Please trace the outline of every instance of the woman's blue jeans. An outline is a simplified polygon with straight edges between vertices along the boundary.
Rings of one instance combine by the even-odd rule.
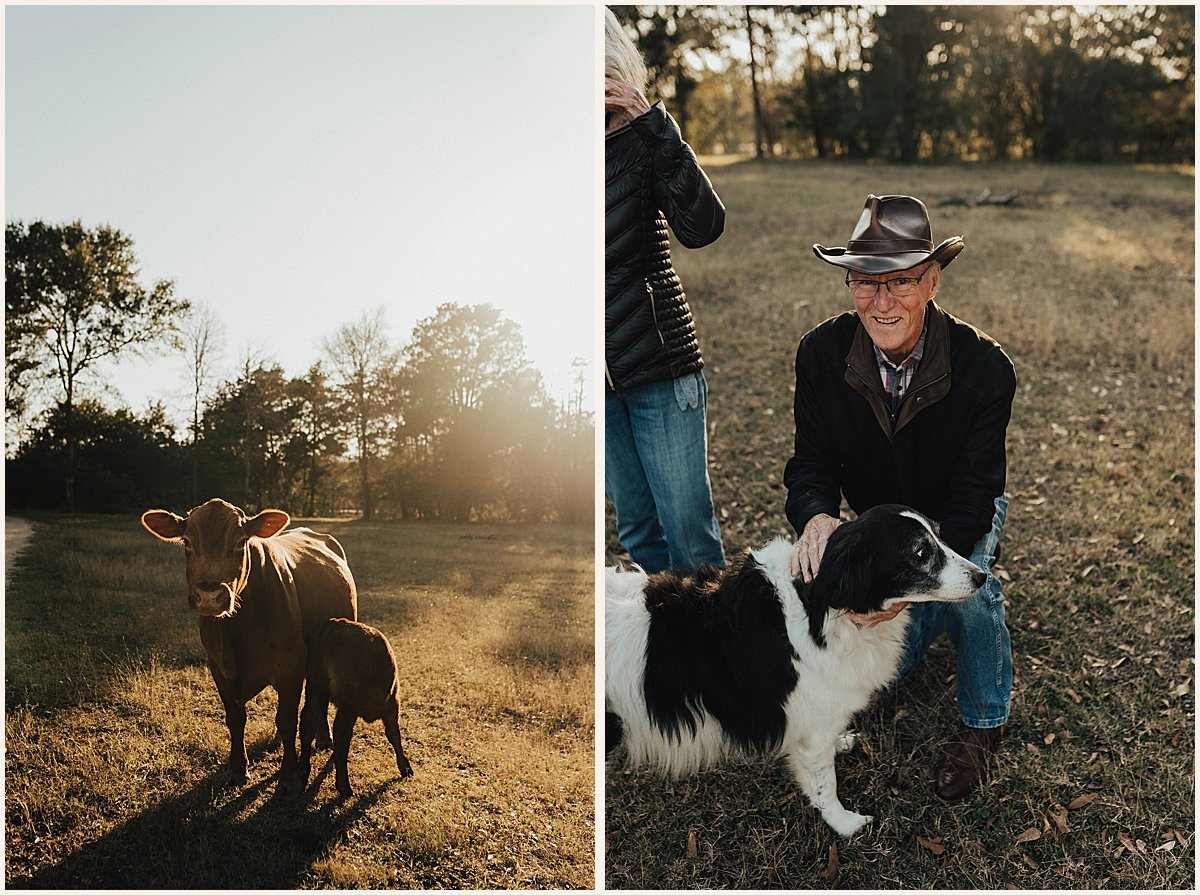
[[[959,711],[964,725],[975,728],[994,728],[1008,722],[1012,682],[1012,659],[1009,633],[1005,623],[1005,600],[998,580],[991,572],[1007,512],[1008,499],[1003,494],[996,499],[991,529],[974,547],[969,559],[988,573],[987,581],[973,596],[959,603],[924,602],[910,605],[906,647],[899,680],[907,679],[935,638],[944,631],[955,646],[957,657],[957,690]]]
[[[718,522],[714,513],[707,467],[706,409],[707,385],[700,372],[616,392],[607,391],[605,403],[605,491],[615,506],[619,541],[635,563],[649,573],[670,569],[693,572],[703,563],[724,567],[725,561]]]

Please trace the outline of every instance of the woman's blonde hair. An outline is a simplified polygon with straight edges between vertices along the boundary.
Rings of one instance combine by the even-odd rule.
[[[605,74],[614,76],[645,93],[648,76],[647,68],[642,56],[611,9],[606,6],[605,11]]]

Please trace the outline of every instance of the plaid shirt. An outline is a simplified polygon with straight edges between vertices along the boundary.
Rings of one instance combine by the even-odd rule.
[[[899,364],[894,364],[872,343],[876,359],[879,365],[883,387],[889,399],[891,412],[894,417],[911,383],[912,379],[923,353],[929,318],[926,314],[922,331],[917,344],[909,355]]]

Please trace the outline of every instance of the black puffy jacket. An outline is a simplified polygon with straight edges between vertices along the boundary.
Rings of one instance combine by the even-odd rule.
[[[678,125],[659,102],[648,112],[605,137],[606,182],[606,313],[606,387],[619,390],[699,371],[703,365],[693,319],[681,283],[672,266],[667,225],[684,246],[695,249],[712,243],[723,231],[725,210],[690,147],[683,141]]]

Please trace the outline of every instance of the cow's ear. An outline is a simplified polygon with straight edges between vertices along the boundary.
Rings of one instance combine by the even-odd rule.
[[[164,510],[154,509],[144,513],[141,518],[142,525],[151,533],[163,541],[174,542],[179,542],[183,535],[186,527],[186,519]]]
[[[268,509],[247,520],[244,524],[244,529],[247,535],[263,538],[268,538],[274,535],[284,528],[289,523],[289,515],[285,512],[272,509]]]

